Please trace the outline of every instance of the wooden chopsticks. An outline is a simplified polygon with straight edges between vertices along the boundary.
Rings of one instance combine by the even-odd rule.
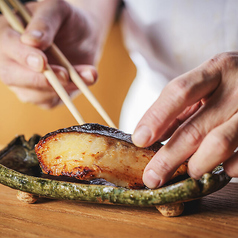
[[[57,46],[53,43],[49,50],[52,54],[58,61],[59,63],[67,69],[72,80],[94,107],[109,126],[116,128],[116,127],[106,112],[84,82],[80,77],[74,68]],[[4,15],[7,19],[10,25],[18,32],[23,33],[24,29],[22,25],[18,20],[8,5],[9,4],[17,11],[26,23],[29,23],[31,19],[31,16],[29,12],[21,2],[17,0],[0,0],[0,7]],[[70,111],[78,122],[79,124],[83,124],[84,122],[81,116],[71,101],[67,93],[57,79],[55,75],[49,65],[47,65],[44,74]]]

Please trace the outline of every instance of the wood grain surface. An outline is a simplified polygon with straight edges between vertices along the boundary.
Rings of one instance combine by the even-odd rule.
[[[16,199],[16,190],[0,185],[0,237],[52,237],[50,238],[68,237],[164,237],[168,238],[173,237],[217,237],[238,237],[238,184],[234,183],[230,183],[223,189],[202,199],[186,203],[185,207],[185,211],[182,216],[171,218],[164,217],[153,207],[148,208],[93,204],[78,202],[41,199],[37,204],[26,204]]]

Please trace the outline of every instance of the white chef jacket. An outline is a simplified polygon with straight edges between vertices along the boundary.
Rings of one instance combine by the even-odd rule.
[[[238,0],[125,0],[125,8],[122,15],[122,26],[125,44],[137,69],[137,74],[130,88],[123,105],[120,120],[120,129],[126,132],[132,133],[136,125],[142,116],[157,98],[166,84],[175,77],[184,73],[198,66],[206,60],[221,52],[234,51],[238,50]]]

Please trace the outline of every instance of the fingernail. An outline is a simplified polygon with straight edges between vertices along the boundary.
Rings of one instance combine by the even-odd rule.
[[[142,126],[135,130],[135,131],[132,136],[133,143],[137,146],[142,147],[146,146],[148,142],[149,142],[151,137],[151,133],[150,129],[146,126],[142,125],[144,126]]]
[[[33,45],[31,44],[36,44],[41,41],[42,36],[43,38],[43,34],[42,32],[37,30],[32,30],[34,31],[25,32],[23,35],[22,33],[21,40],[23,43]]]
[[[34,38],[39,39],[43,36],[43,33],[42,32],[37,30],[34,30],[28,33],[28,34]]]
[[[89,70],[85,70],[80,73],[82,77],[88,81],[90,83],[94,83],[94,78],[92,72]]]
[[[68,83],[68,78],[66,74],[67,73],[62,72],[64,71],[59,71],[58,75],[59,79],[63,86],[65,85],[65,87]]]
[[[145,185],[149,188],[155,188],[159,186],[160,184],[160,178],[158,174],[156,174],[154,170],[150,169],[151,170],[146,171],[144,175],[143,176],[143,181]]]
[[[42,70],[43,64],[42,60],[39,56],[32,54],[28,55],[28,56],[26,60],[28,65],[29,66],[33,69],[38,71]]]

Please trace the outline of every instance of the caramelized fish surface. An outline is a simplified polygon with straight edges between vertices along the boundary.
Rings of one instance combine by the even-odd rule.
[[[144,168],[156,152],[161,147],[160,143],[150,148],[138,148],[131,143],[130,135],[114,129],[96,124],[86,124],[81,126],[77,126],[59,130],[48,134],[40,140],[35,149],[41,167],[44,173],[56,176],[64,175],[67,176],[74,177],[81,180],[91,180],[97,178],[102,178],[118,186],[136,189],[143,188],[142,176]]]

